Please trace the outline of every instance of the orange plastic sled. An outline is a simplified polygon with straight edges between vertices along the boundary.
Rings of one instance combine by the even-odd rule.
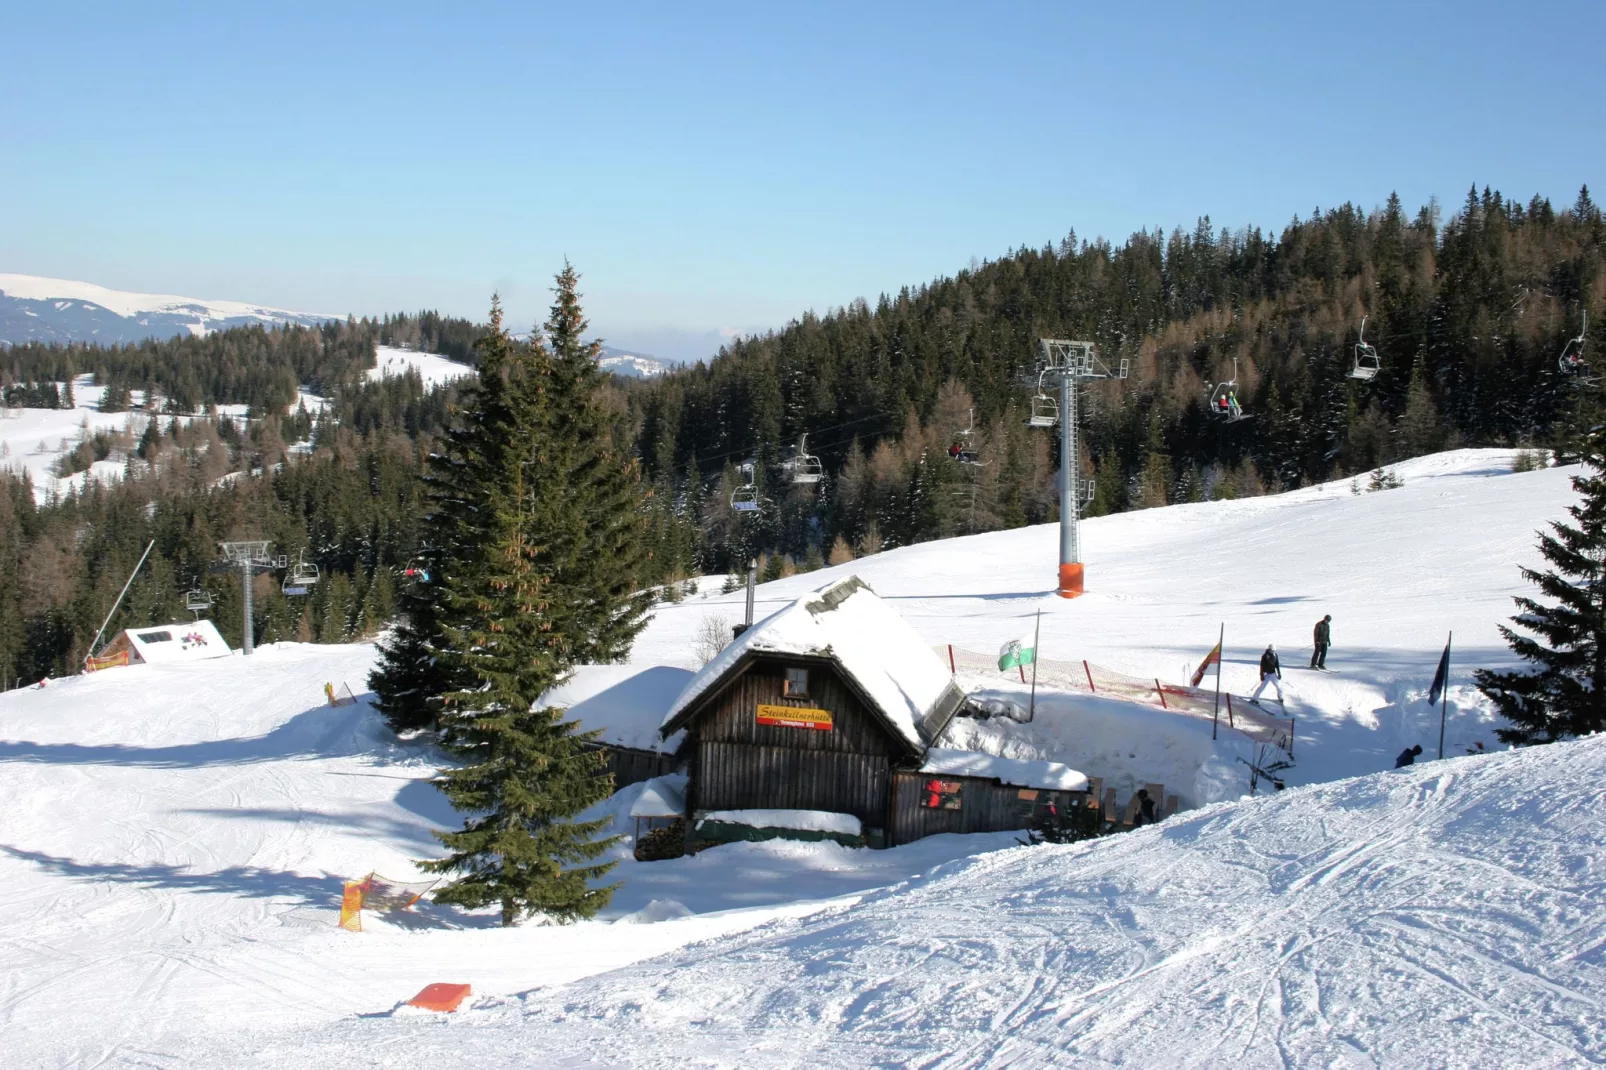
[[[408,1005],[428,1010],[444,1012],[454,1012],[471,993],[471,986],[467,984],[434,983],[427,986],[409,1001]]]

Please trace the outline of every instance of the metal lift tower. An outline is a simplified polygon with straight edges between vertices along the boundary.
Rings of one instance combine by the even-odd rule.
[[[1057,378],[1059,385],[1059,424],[1061,439],[1059,482],[1060,510],[1060,551],[1058,577],[1058,594],[1067,599],[1084,594],[1084,567],[1080,559],[1078,522],[1081,502],[1092,500],[1093,483],[1079,479],[1078,395],[1081,381],[1095,379],[1127,379],[1129,367],[1125,357],[1114,371],[1099,359],[1091,342],[1041,338],[1042,359],[1039,380]]]
[[[252,582],[255,572],[288,568],[288,559],[283,555],[276,557],[269,554],[270,543],[266,541],[233,541],[218,543],[227,566],[239,567],[242,576],[243,606],[242,653],[250,656],[254,651],[253,635],[253,589]]]

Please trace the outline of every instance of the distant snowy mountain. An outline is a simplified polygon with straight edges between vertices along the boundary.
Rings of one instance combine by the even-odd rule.
[[[634,378],[654,378],[662,375],[670,369],[668,364],[650,356],[628,352],[604,345],[599,364],[603,369],[617,375]]]
[[[143,294],[114,290],[88,283],[0,272],[0,345],[28,342],[98,342],[104,344],[136,342],[148,338],[166,338],[182,334],[201,335],[224,328],[254,324],[294,323],[312,325],[340,316],[304,313],[235,301],[207,300],[171,295]]]

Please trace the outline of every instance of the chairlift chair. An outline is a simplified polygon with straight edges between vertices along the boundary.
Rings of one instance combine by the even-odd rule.
[[[1050,428],[1058,425],[1060,419],[1058,400],[1043,389],[1043,377],[1047,371],[1039,375],[1038,388],[1030,402],[1030,411],[1026,426],[1034,428]]]
[[[1364,381],[1371,381],[1380,371],[1380,358],[1376,348],[1364,341],[1364,329],[1367,316],[1363,317],[1358,340],[1354,350],[1354,363],[1348,377]]]
[[[214,600],[208,591],[202,588],[197,588],[187,591],[185,603],[188,610],[195,614],[197,619],[204,613],[209,612],[214,606]]]
[[[791,459],[790,470],[792,484],[810,485],[821,483],[824,477],[822,463],[818,457],[808,454],[806,450],[806,434],[801,436],[796,455]]]
[[[949,457],[960,464],[981,467],[987,462],[981,460],[979,452],[971,446],[971,437],[974,432],[974,410],[967,411],[967,428],[955,430],[955,437],[948,450]]]
[[[420,558],[415,558],[403,571],[404,577],[411,579],[418,583],[427,584],[431,582],[431,575]]]
[[[1236,397],[1236,379],[1237,361],[1234,357],[1234,366],[1232,378],[1217,385],[1212,392],[1209,402],[1210,412],[1230,423],[1250,418],[1250,414],[1243,411]]]
[[[1578,376],[1586,382],[1598,381],[1598,379],[1586,376],[1589,365],[1583,355],[1587,325],[1587,309],[1583,314],[1583,320],[1580,334],[1566,343],[1558,361],[1559,370],[1564,374]]]
[[[754,466],[749,463],[743,463],[739,469],[746,477],[747,481],[743,486],[735,489],[732,494],[730,501],[730,506],[733,511],[743,513],[759,511],[760,507],[758,496],[754,480]]]
[[[287,596],[302,596],[307,594],[310,586],[319,582],[320,574],[317,564],[305,560],[305,551],[302,551],[293,565],[289,566],[282,587],[283,593]]]

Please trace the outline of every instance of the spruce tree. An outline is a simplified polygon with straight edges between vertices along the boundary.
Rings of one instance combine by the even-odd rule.
[[[596,861],[614,840],[597,838],[605,822],[567,820],[613,791],[593,734],[581,733],[554,708],[533,709],[539,698],[559,682],[595,629],[594,599],[565,588],[576,525],[566,504],[565,472],[550,463],[571,447],[562,432],[570,422],[557,403],[571,400],[555,389],[557,363],[539,340],[517,348],[502,328],[500,310],[493,305],[491,332],[482,342],[479,383],[438,463],[434,503],[441,515],[432,526],[446,559],[436,587],[436,662],[456,688],[440,696],[443,743],[464,764],[441,775],[437,783],[456,808],[470,814],[461,830],[437,834],[451,854],[422,865],[427,871],[465,874],[437,893],[436,899],[469,907],[499,904],[504,926],[535,912],[560,921],[590,916],[607,903],[613,888],[590,886],[613,865]]]
[[[1518,597],[1514,623],[1533,637],[1504,626],[1500,630],[1513,651],[1532,666],[1528,671],[1476,671],[1477,684],[1512,726],[1496,732],[1503,742],[1518,744],[1550,742],[1606,729],[1606,428],[1596,428],[1585,442],[1582,461],[1588,471],[1571,479],[1582,500],[1568,509],[1574,523],[1553,522],[1553,533],[1541,533],[1538,548],[1551,567],[1545,571],[1523,568],[1523,576],[1538,587],[1542,598]]]
[[[602,342],[581,338],[588,326],[579,303],[578,274],[568,262],[556,277],[555,300],[544,328],[551,364],[546,401],[552,432],[535,460],[539,472],[536,494],[550,503],[550,523],[541,540],[553,572],[553,594],[565,601],[575,629],[562,638],[570,644],[563,652],[569,664],[614,662],[623,658],[645,622],[652,598],[647,588],[651,563],[647,502],[637,463],[618,424],[620,417],[606,406],[603,389],[607,378],[598,365]]]

